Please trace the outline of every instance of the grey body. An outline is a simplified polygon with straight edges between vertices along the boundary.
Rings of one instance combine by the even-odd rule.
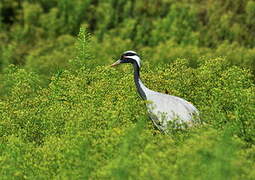
[[[144,86],[140,79],[139,82],[142,90],[144,91],[146,98],[147,102],[148,100],[147,106],[147,110],[148,108],[149,115],[155,126],[162,131],[165,132],[167,131],[169,124],[171,124],[175,127],[183,127],[182,125],[192,126],[195,118],[198,114],[198,111],[192,104],[185,100],[179,97],[165,94],[153,91]]]
[[[133,64],[134,70],[134,81],[138,92],[141,97],[142,98],[147,101],[147,108],[151,119],[156,127],[160,130],[164,132],[168,131],[169,124],[171,124],[175,127],[192,126],[194,121],[195,117],[198,116],[198,111],[192,104],[185,100],[179,97],[165,94],[153,91],[149,89],[144,85],[140,79],[140,72],[141,62],[140,58],[136,52],[132,51],[125,51],[121,57],[121,59],[114,63],[112,66],[115,66],[122,63],[129,63]]]

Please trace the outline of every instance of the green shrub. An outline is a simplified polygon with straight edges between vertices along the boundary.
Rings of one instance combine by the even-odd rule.
[[[198,43],[197,38],[198,40],[198,36],[195,32],[199,27],[199,23],[197,19],[197,14],[195,8],[189,5],[177,4],[176,5],[172,5],[169,10],[169,12],[165,18],[159,19],[159,20],[155,22],[154,27],[155,27],[152,31],[151,45],[152,44],[156,44],[159,42],[163,42],[167,40],[171,39],[178,43],[179,44],[184,44],[182,45],[190,44],[197,45]]]
[[[52,77],[49,87],[43,88],[37,87],[32,75],[23,70],[13,70],[6,76],[18,78],[9,85],[10,98],[1,101],[1,131],[3,152],[1,156],[6,157],[6,153],[11,156],[10,161],[4,161],[4,167],[1,172],[8,176],[17,174],[24,177],[53,178],[87,178],[137,178],[184,178],[189,175],[191,179],[201,178],[201,171],[204,178],[220,177],[219,179],[229,177],[238,178],[251,176],[250,165],[246,160],[246,156],[239,154],[251,148],[241,148],[248,143],[254,143],[254,86],[252,82],[252,76],[245,70],[229,65],[228,61],[219,58],[217,59],[200,59],[198,69],[188,68],[188,62],[184,60],[178,60],[166,66],[161,66],[156,70],[145,62],[142,76],[146,84],[153,89],[162,92],[166,90],[172,94],[180,96],[194,103],[200,111],[201,120],[205,123],[202,127],[196,127],[187,131],[177,133],[169,136],[161,134],[153,128],[152,122],[148,120],[147,113],[143,102],[139,99],[134,86],[131,66],[124,66],[117,69],[101,66],[96,68],[85,66],[73,72],[65,70],[59,72]],[[14,141],[13,136],[18,143],[13,150],[7,142]],[[16,161],[22,161],[24,165],[9,169]],[[21,153],[16,153],[20,143],[23,145]],[[242,168],[237,168],[236,163],[242,164]],[[22,155],[22,159],[14,159]],[[186,164],[186,171],[182,168]]]
[[[41,41],[36,45],[37,47],[30,51],[30,53],[26,58],[26,63],[24,67],[28,70],[34,72],[38,74],[42,80],[44,84],[48,84],[49,81],[52,75],[58,71],[66,68],[69,67],[69,60],[74,57],[75,53],[75,40],[72,36],[68,35],[64,35],[59,37],[54,41],[47,40]]]

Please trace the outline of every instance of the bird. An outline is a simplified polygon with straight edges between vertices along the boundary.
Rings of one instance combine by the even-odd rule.
[[[133,65],[134,73],[134,80],[136,88],[138,93],[142,99],[147,101],[149,103],[146,103],[147,108],[149,116],[155,126],[161,131],[167,133],[169,132],[170,127],[177,128],[189,127],[194,125],[196,117],[200,114],[196,107],[189,102],[182,98],[169,94],[165,94],[151,90],[144,85],[140,78],[141,60],[139,55],[134,51],[130,50],[124,52],[121,56],[119,60],[118,60],[110,66],[113,67],[125,63],[129,63]]]

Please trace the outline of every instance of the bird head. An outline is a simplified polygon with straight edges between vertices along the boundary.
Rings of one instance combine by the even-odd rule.
[[[125,51],[121,56],[119,60],[118,60],[110,66],[113,66],[111,67],[116,66],[123,63],[130,63],[134,64],[136,63],[140,69],[141,65],[141,61],[139,55],[134,51]]]

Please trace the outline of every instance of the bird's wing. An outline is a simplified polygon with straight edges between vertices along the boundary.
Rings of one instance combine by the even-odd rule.
[[[184,123],[182,122],[188,123],[191,121],[194,114],[198,114],[198,111],[192,104],[185,100],[181,98],[174,96],[164,94],[156,92],[150,94],[147,98],[149,102],[147,106],[150,114],[150,116],[154,123],[158,128],[159,125],[162,129],[166,128],[169,121],[175,121],[178,123]]]

